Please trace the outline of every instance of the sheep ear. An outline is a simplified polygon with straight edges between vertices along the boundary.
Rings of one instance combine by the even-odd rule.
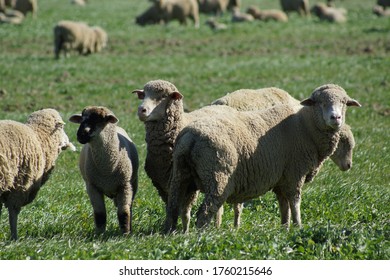
[[[74,114],[76,115],[72,115],[69,119],[69,121],[75,123],[80,124],[82,121],[82,115],[80,114]]]
[[[184,97],[183,96],[180,92],[176,91],[175,91],[171,93],[170,94],[171,98],[175,100],[180,100]]]
[[[144,90],[136,90],[132,91],[132,93],[136,93],[137,94],[139,99],[144,99],[145,97],[145,95]]]
[[[301,105],[306,106],[313,106],[315,105],[315,101],[310,98],[309,98],[302,100],[300,103]]]
[[[353,99],[351,99],[347,101],[346,105],[348,106],[352,106],[361,107],[362,105],[357,101]]]
[[[115,117],[117,116],[112,115],[108,115],[106,119],[107,121],[108,122],[114,124],[118,122],[119,120]]]

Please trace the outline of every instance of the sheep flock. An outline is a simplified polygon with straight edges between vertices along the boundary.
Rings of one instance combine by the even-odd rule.
[[[190,231],[191,211],[197,200],[202,198],[196,217],[196,227],[205,229],[214,218],[216,228],[221,226],[224,203],[232,203],[235,214],[234,227],[240,227],[242,210],[247,202],[270,192],[274,193],[279,206],[281,224],[288,229],[292,223],[299,228],[302,224],[301,213],[302,187],[315,179],[325,161],[331,159],[343,172],[352,168],[355,141],[352,130],[346,119],[347,106],[361,107],[360,103],[351,97],[342,86],[330,83],[322,84],[308,92],[303,100],[294,99],[298,95],[276,87],[252,89],[234,89],[229,93],[221,92],[219,98],[191,112],[185,112],[183,101],[186,95],[172,82],[159,79],[139,81],[139,87],[129,89],[139,101],[137,115],[145,130],[144,143],[135,144],[124,129],[117,125],[119,120],[108,107],[92,105],[86,106],[81,113],[68,116],[68,121],[80,125],[75,136],[82,147],[75,168],[81,175],[91,205],[95,229],[98,234],[105,232],[107,221],[105,198],[111,198],[116,207],[119,227],[123,235],[132,234],[133,214],[137,192],[143,190],[137,177],[144,171],[153,184],[165,210],[164,233],[177,232],[177,224],[180,216],[184,234]],[[65,123],[59,113],[52,108],[32,112],[25,123],[9,120],[0,120],[0,214],[3,206],[8,209],[11,238],[18,239],[17,219],[22,207],[33,202],[40,189],[50,177],[60,153],[65,149],[76,150],[65,131]],[[348,12],[332,0],[310,6],[310,0],[280,0],[280,9],[271,9],[252,5],[243,10],[245,0],[149,0],[150,6],[132,20],[138,27],[152,24],[166,25],[173,21],[197,29],[202,28],[202,14],[208,15],[204,25],[216,31],[229,29],[232,24],[272,21],[276,24],[289,24],[292,12],[306,18],[315,17],[317,21],[342,24],[348,20]],[[62,19],[53,23],[54,62],[75,52],[83,56],[101,53],[109,43],[109,33],[106,28],[84,22]],[[31,12],[32,20],[39,20],[38,0],[0,1],[0,23],[22,25]],[[388,16],[389,1],[379,0],[372,12],[382,17]],[[87,9],[95,1],[68,1],[76,8]],[[139,169],[139,149],[145,149],[145,165]],[[226,12],[231,16],[231,22],[217,22]]]

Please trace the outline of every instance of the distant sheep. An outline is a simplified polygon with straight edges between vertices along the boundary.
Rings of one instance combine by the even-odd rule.
[[[4,120],[0,121],[0,214],[3,203],[8,209],[11,234],[11,238],[15,240],[18,238],[17,229],[17,223],[18,215],[22,207],[32,202],[40,189],[48,179],[54,168],[56,159],[62,150],[69,147],[73,150],[75,150],[64,130],[64,123],[61,117],[57,111],[53,109],[44,109],[30,114],[25,124],[10,120]]]
[[[107,34],[102,28],[95,26],[91,27],[86,24],[81,22],[67,21],[60,21],[54,28],[54,48],[55,58],[58,59],[61,51],[65,52],[65,56],[67,56],[70,50],[77,50],[80,55],[87,55],[99,52],[106,47],[107,41]]]
[[[178,20],[180,23],[185,25],[187,22],[187,18],[192,19],[196,28],[200,27],[199,26],[199,8],[197,0],[151,0],[154,4],[158,12],[161,16],[163,22],[167,24],[169,22],[173,20]]]
[[[34,17],[35,17],[38,9],[38,5],[37,0],[16,0],[15,4],[14,9],[19,11],[23,13],[26,16],[28,12],[31,12]]]
[[[254,17],[250,14],[241,12],[239,8],[238,7],[234,7],[232,11],[232,16],[231,21],[236,23],[241,22],[250,22],[254,20]]]
[[[150,7],[145,11],[141,14],[137,16],[135,21],[136,23],[137,24],[143,26],[151,24],[160,24],[162,21],[162,17],[160,13],[158,8],[154,5],[153,5]]]
[[[72,0],[70,1],[72,5],[73,4],[79,6],[85,6],[87,4],[87,0]]]
[[[225,201],[232,203],[240,203],[261,195],[270,190],[274,191],[279,202],[282,224],[288,227],[290,222],[290,210],[294,224],[301,226],[300,208],[301,189],[309,172],[316,169],[328,157],[335,151],[340,138],[340,129],[345,122],[346,106],[361,106],[358,102],[350,98],[342,88],[336,85],[328,84],[315,89],[309,98],[302,101],[303,108],[286,105],[276,106],[266,110],[241,112],[226,106],[216,106],[208,119],[200,119],[189,124],[178,134],[173,153],[173,164],[170,182],[170,190],[165,227],[166,233],[175,230],[179,211],[184,205],[180,206],[181,197],[184,197],[195,190],[188,188],[188,182],[194,180],[199,190],[206,195],[198,212],[197,227],[205,227]]]
[[[22,23],[24,19],[24,15],[20,11],[14,10],[8,10],[3,13],[0,12],[0,23],[21,24]]]
[[[373,13],[380,17],[389,17],[390,15],[390,9],[386,9],[381,6],[377,5],[373,7]]]
[[[290,12],[297,12],[302,16],[307,16],[310,14],[309,5],[309,0],[280,0],[280,3],[283,11],[287,13]]]
[[[227,29],[227,25],[223,23],[218,22],[215,18],[208,18],[210,19],[206,20],[205,24],[209,26],[212,30],[216,31],[225,30]]]
[[[252,15],[255,19],[263,21],[270,21],[287,22],[288,20],[288,16],[283,11],[277,10],[260,10],[258,7],[254,6],[249,6],[246,12]]]
[[[312,7],[311,12],[315,15],[321,20],[336,23],[343,23],[347,21],[346,14],[346,10],[341,8],[328,7],[326,4],[322,3],[317,3]]]
[[[138,154],[135,145],[125,131],[115,124],[119,121],[114,114],[108,109],[104,107],[91,106],[85,108],[82,113],[71,116],[69,120],[74,123],[80,124],[77,134],[77,138],[80,143],[84,145],[81,151],[79,165],[82,176],[86,184],[86,188],[93,208],[96,231],[99,233],[105,232],[107,218],[104,200],[104,196],[112,198],[117,208],[117,215],[120,227],[123,234],[127,234],[131,232],[132,228],[132,206],[135,195],[138,188],[138,164],[139,166]]]

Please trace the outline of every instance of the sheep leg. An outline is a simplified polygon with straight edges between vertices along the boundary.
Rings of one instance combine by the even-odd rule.
[[[9,221],[11,233],[11,239],[13,240],[17,240],[18,238],[17,229],[17,225],[18,215],[21,209],[20,207],[14,207],[10,206],[8,207],[9,217]]]
[[[294,225],[301,227],[301,218],[300,209],[301,197],[300,193],[297,194],[288,198],[291,210],[292,217]]]
[[[99,234],[105,232],[106,228],[107,219],[106,214],[106,209],[103,194],[99,192],[92,186],[87,186],[87,192],[89,196],[93,208],[94,214],[94,219],[96,232]]]
[[[235,228],[239,228],[241,221],[241,216],[243,208],[243,203],[235,203],[234,206],[234,215],[235,213],[234,220],[234,226]]]
[[[287,228],[288,229],[289,228],[290,220],[290,205],[288,200],[283,194],[280,190],[279,188],[275,188],[274,191],[278,200],[280,212],[281,220],[281,224]]]
[[[224,213],[224,206],[222,205],[218,210],[215,216],[215,224],[216,228],[219,228],[221,226],[223,213]]]
[[[131,186],[129,185],[119,192],[116,198],[117,210],[117,214],[119,225],[123,234],[127,234],[131,233],[132,229],[131,223],[132,215],[132,195]]]

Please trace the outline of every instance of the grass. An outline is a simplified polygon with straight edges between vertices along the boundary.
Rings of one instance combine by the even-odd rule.
[[[0,118],[24,121],[28,114],[43,107],[53,107],[60,111],[65,120],[87,105],[105,105],[114,111],[137,145],[143,167],[145,155],[144,128],[136,116],[139,100],[129,92],[143,86],[147,81],[159,78],[172,81],[184,95],[186,108],[192,110],[204,105],[228,92],[241,88],[257,88],[271,86],[283,88],[299,99],[307,97],[316,86],[331,82],[339,84],[364,106],[347,111],[347,121],[352,127],[356,141],[353,169],[343,173],[329,160],[314,181],[304,187],[301,207],[303,228],[286,231],[281,228],[277,202],[273,194],[269,193],[245,204],[240,230],[233,229],[233,210],[227,204],[221,229],[210,228],[200,231],[195,228],[193,217],[189,235],[161,235],[165,215],[163,204],[142,167],[140,171],[140,186],[134,206],[134,233],[128,237],[121,236],[117,224],[115,210],[111,202],[107,201],[109,215],[107,232],[100,236],[95,235],[91,208],[77,165],[79,153],[64,152],[58,159],[55,172],[32,203],[22,209],[18,225],[20,239],[11,243],[6,210],[0,218],[0,259],[273,259],[349,259],[389,259],[390,183],[390,151],[389,138],[390,118],[389,41],[390,21],[372,14],[370,0],[347,0],[338,3],[348,9],[348,23],[341,25],[323,23],[314,18],[305,19],[292,14],[288,24],[255,22],[246,24],[231,24],[229,15],[222,16],[221,21],[228,23],[228,30],[214,33],[203,24],[198,31],[191,26],[184,27],[174,22],[166,26],[139,27],[134,24],[134,18],[149,5],[147,1],[93,0],[87,7],[78,8],[59,0],[40,0],[37,19],[27,18],[21,26],[0,25],[0,88],[6,90],[6,94],[0,95]],[[109,32],[109,46],[101,53],[84,58],[74,55],[68,59],[53,60],[52,26],[61,19],[82,20],[94,25],[100,25]],[[248,0],[243,3],[244,9],[252,3],[266,8],[279,8],[276,0]],[[72,141],[80,148],[75,136],[77,126],[68,123],[66,130]],[[202,14],[202,23],[208,18]]]

